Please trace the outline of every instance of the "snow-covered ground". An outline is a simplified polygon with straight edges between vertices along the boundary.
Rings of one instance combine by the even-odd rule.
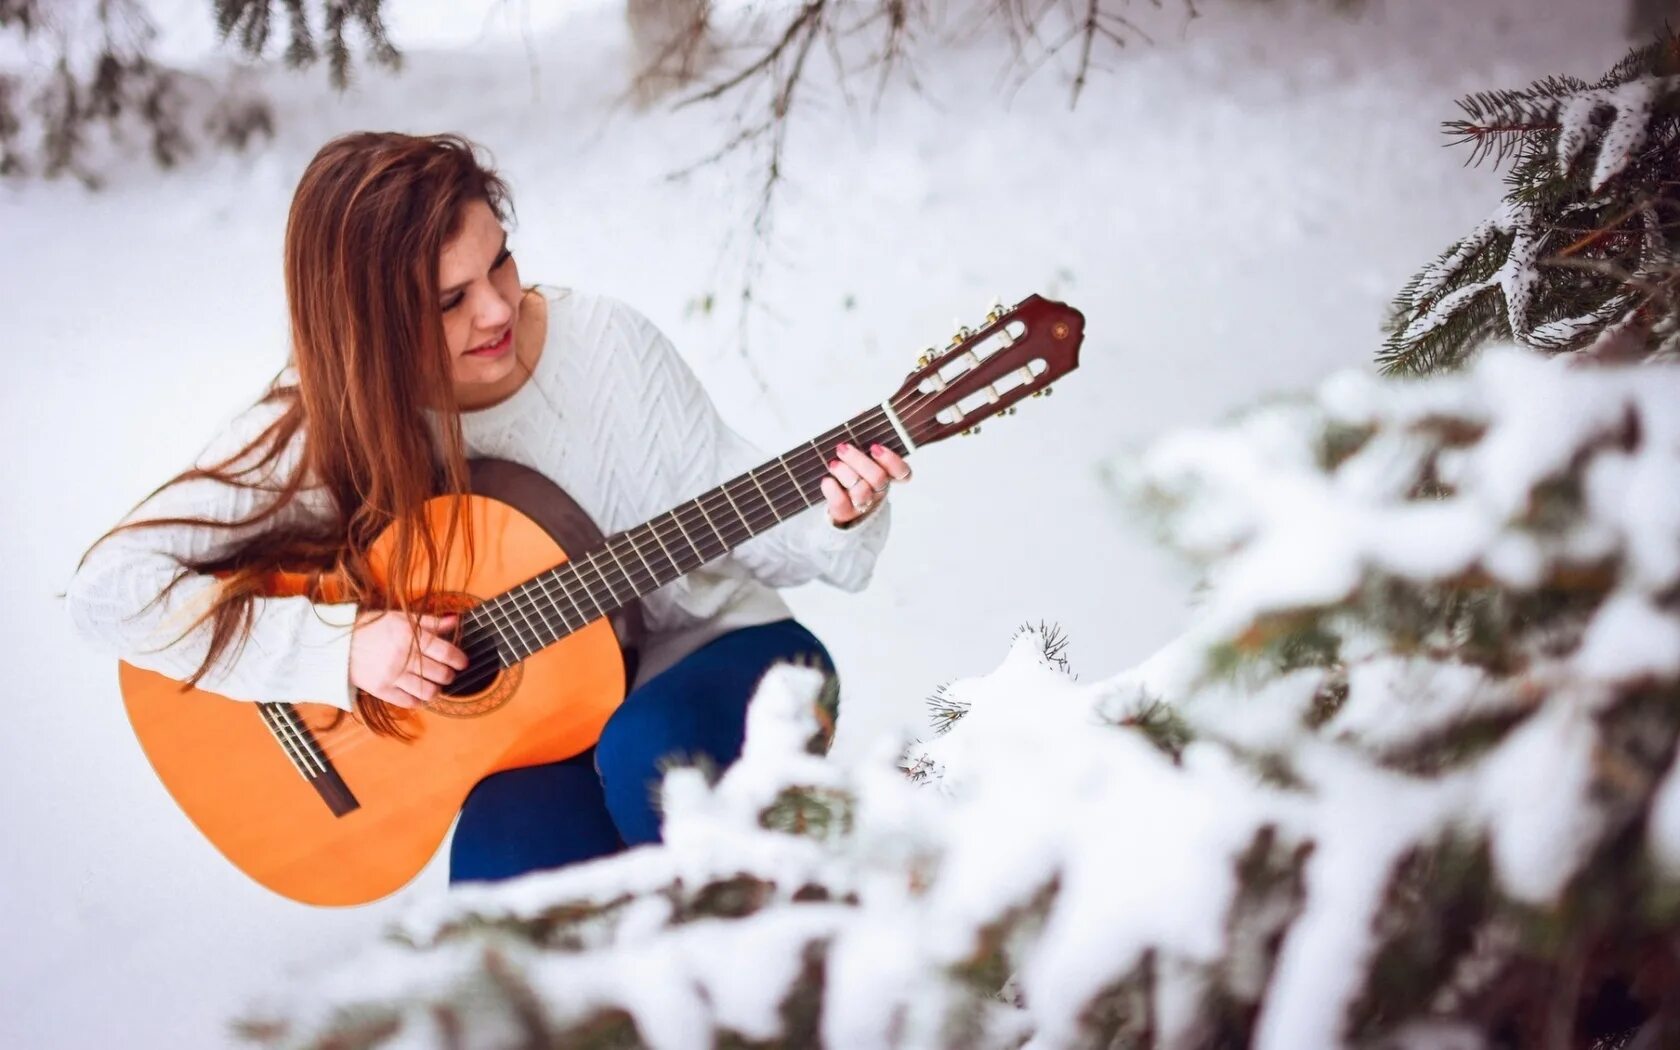
[[[0,876],[0,1047],[221,1045],[224,1021],[253,991],[362,942],[410,899],[443,890],[442,858],[394,898],[356,910],[317,912],[274,897],[231,868],[190,828],[151,774],[122,716],[112,662],[83,652],[56,597],[84,546],[197,451],[210,431],[279,367],[284,353],[279,244],[289,192],[309,155],[329,134],[365,127],[461,131],[489,146],[514,187],[520,220],[514,239],[525,278],[607,291],[634,303],[673,335],[736,427],[776,452],[891,392],[920,349],[981,316],[986,301],[1038,292],[1076,304],[1089,318],[1082,367],[1048,399],[916,458],[917,481],[895,492],[895,532],[868,591],[855,596],[806,587],[788,598],[840,661],[846,700],[835,757],[853,756],[874,733],[924,724],[923,696],[938,681],[987,669],[1021,620],[1058,619],[1073,637],[1077,671],[1105,675],[1139,660],[1184,625],[1186,578],[1124,517],[1096,464],[1118,450],[1373,357],[1382,306],[1411,271],[1494,207],[1498,179],[1440,146],[1455,96],[1559,72],[1595,77],[1623,53],[1619,5],[1590,0],[1388,0],[1349,21],[1320,6],[1203,1],[1204,18],[1117,57],[1070,111],[1066,84],[1047,68],[1017,91],[997,83],[1003,47],[986,43],[920,55],[922,93],[889,91],[874,121],[820,91],[791,136],[774,258],[759,284],[747,352],[774,394],[766,400],[740,354],[732,304],[739,245],[720,250],[753,203],[746,157],[676,182],[664,176],[710,151],[724,132],[715,114],[610,111],[628,61],[617,9],[589,4],[528,16],[392,24],[409,62],[398,80],[369,71],[346,98],[333,97],[320,72],[272,75],[282,132],[260,155],[207,159],[178,174],[125,171],[96,196],[73,185],[0,186],[0,280],[5,308],[5,544],[16,596],[2,616],[14,686],[0,833],[12,853]],[[167,54],[191,55],[208,41],[200,2],[160,2]],[[414,13],[472,6],[397,3]],[[709,293],[720,297],[712,315],[691,307]]]

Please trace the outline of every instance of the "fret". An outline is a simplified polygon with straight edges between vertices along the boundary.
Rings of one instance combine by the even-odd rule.
[[[623,580],[630,589],[632,594],[632,599],[643,592],[628,565],[621,561],[614,547],[614,542],[626,538],[627,534],[623,534],[614,537],[610,537],[604,545],[618,567]]]
[[[675,523],[686,541],[694,552],[698,560],[697,565],[704,564],[708,559],[689,535],[678,511],[673,511],[669,516]]]
[[[508,592],[504,597],[512,596],[510,602],[520,618],[524,620],[527,627],[534,627],[524,608],[525,603],[520,600],[518,592],[521,588],[517,588],[513,591]],[[527,657],[536,651],[538,647],[525,639],[523,630],[519,626],[518,622],[514,620],[514,626],[520,641],[527,645],[527,651],[522,658]],[[538,635],[533,631],[533,642]]]
[[[849,432],[846,426],[837,426],[825,432],[820,438],[824,449],[834,449],[841,438],[849,438]],[[821,459],[825,469],[828,461],[838,458],[837,451],[831,452],[818,450],[818,454]]]
[[[522,657],[518,656],[517,635],[515,627],[505,607],[505,593],[484,604],[491,617],[491,624],[502,646],[517,659]]]
[[[648,528],[656,542],[666,557],[672,569],[673,579],[683,574],[683,570],[658,533],[657,524],[658,518],[649,523]]]
[[[572,630],[578,629],[589,622],[589,618],[585,615],[573,596],[570,588],[567,584],[565,575],[560,570],[563,566],[550,571],[544,575],[553,577],[561,592],[572,606],[579,620],[575,626],[566,620],[568,628]],[[545,583],[545,594],[547,588]]]
[[[535,584],[542,600],[560,621],[562,630],[557,630],[550,624],[547,613],[539,607],[539,612],[552,638],[558,638],[575,629],[549,589],[547,573],[536,576],[531,582]]]
[[[753,535],[754,531],[750,521],[741,511],[739,506],[733,498],[726,483],[718,488],[721,491],[734,510],[737,516],[746,528],[749,536]]]
[[[554,627],[545,610],[546,602],[540,600],[542,587],[540,576],[526,581],[517,588],[523,600],[535,616],[540,628],[536,635],[539,640],[556,636]]]
[[[803,496],[804,492],[800,479],[793,472],[785,457],[778,458],[778,463],[781,465],[792,481],[794,490],[796,496]]]
[[[618,596],[616,589],[612,585],[610,577],[600,566],[594,565],[600,551],[605,550],[608,555],[613,558],[614,562],[618,560],[609,543],[591,553],[587,559],[592,567],[596,569],[598,577],[605,582],[610,595],[619,605],[623,605],[626,601]]]
[[[783,520],[774,502],[756,477],[756,471],[750,469],[746,475],[753,483],[765,501],[769,506],[778,523]]]
[[[648,593],[660,585],[660,575],[653,568],[642,553],[635,541],[634,530],[629,530],[623,534],[637,556],[647,570],[651,583],[646,589],[638,588],[641,593]]]
[[[594,551],[581,558],[575,558],[568,562],[566,566],[584,594],[589,600],[595,611],[593,616],[585,616],[586,622],[605,614],[604,606],[588,581],[583,578],[584,568],[595,568],[593,565]],[[598,578],[600,575],[599,570],[595,569]]]
[[[544,636],[533,627],[536,627],[525,607],[529,605],[529,600],[524,592],[524,583],[511,590],[502,591],[502,598],[511,612],[508,617],[514,627],[514,632],[523,646],[534,652],[540,648],[535,641]]]
[[[513,645],[504,632],[501,626],[492,614],[489,625],[495,633],[502,646],[508,650],[513,651]],[[491,601],[483,604],[489,606],[494,606],[500,599],[492,599]]]
[[[603,578],[600,568],[594,564],[594,560],[598,552],[591,551],[581,557],[573,558],[567,565],[583,593],[589,600],[595,612],[586,618],[591,620],[605,615],[606,610],[595,584],[601,582]],[[594,584],[584,576],[586,570],[592,570],[597,578]]]
[[[724,540],[714,521],[710,517],[709,512],[705,509],[704,497],[693,502],[698,507],[719,542],[723,552],[728,552],[731,548],[731,544]]]

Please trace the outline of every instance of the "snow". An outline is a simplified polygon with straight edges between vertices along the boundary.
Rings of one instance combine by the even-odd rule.
[[[1260,1050],[1345,1046],[1351,1009],[1367,992],[1396,870],[1405,858],[1445,843],[1486,844],[1498,894],[1542,912],[1555,905],[1608,833],[1600,716],[1627,680],[1680,678],[1680,621],[1634,585],[1611,589],[1569,652],[1511,646],[1525,666],[1502,674],[1429,656],[1381,654],[1371,628],[1342,654],[1344,668],[1216,670],[1207,648],[1247,635],[1250,618],[1283,609],[1325,615],[1348,597],[1336,588],[1307,594],[1285,577],[1223,572],[1330,514],[1341,542],[1320,557],[1352,566],[1343,575],[1416,585],[1464,572],[1499,534],[1533,533],[1542,579],[1569,565],[1575,549],[1517,513],[1565,468],[1584,473],[1598,457],[1648,456],[1650,468],[1680,477],[1680,442],[1609,442],[1607,434],[1669,434],[1680,411],[1680,364],[1584,369],[1513,347],[1489,347],[1466,373],[1381,384],[1347,373],[1321,384],[1319,400],[1280,402],[1210,429],[1162,438],[1128,477],[1168,517],[1196,522],[1183,548],[1210,561],[1210,594],[1166,659],[1081,683],[1042,628],[1021,629],[996,669],[948,682],[940,692],[961,713],[944,732],[910,744],[896,765],[926,771],[931,784],[884,776],[891,752],[823,762],[806,753],[821,676],[806,668],[776,668],[754,698],[744,756],[712,786],[691,769],[666,778],[666,842],[594,864],[417,904],[398,939],[437,956],[403,961],[381,946],[267,995],[250,1019],[289,1024],[299,1046],[320,1036],[340,1010],[407,1011],[402,995],[448,1005],[463,994],[459,941],[498,939],[477,923],[625,899],[571,931],[564,948],[518,947],[521,968],[556,1026],[582,1023],[604,1008],[624,1009],[648,1046],[687,1050],[725,1029],[771,1037],[808,951],[829,951],[820,1024],[828,1045],[953,1046],[952,1013],[976,994],[963,988],[963,968],[1003,952],[1015,1014],[994,1007],[982,1024],[989,1031],[1030,1032],[1034,1048],[1080,1045],[1095,1002],[1148,964],[1139,994],[1171,1035],[1197,1044],[1193,1003],[1211,985],[1260,1001],[1252,1044]],[[818,838],[767,831],[760,815],[788,790],[819,791],[852,813],[848,831]],[[1496,715],[1513,723],[1501,737],[1425,773],[1383,760],[1432,735]],[[717,877],[769,882],[767,901],[746,919],[684,921],[674,902]],[[1410,537],[1384,523],[1407,506],[1434,449],[1457,441],[1456,489],[1431,501],[1463,515],[1427,518]],[[1196,735],[1175,756],[1129,725],[1164,698]],[[1274,924],[1282,939],[1269,977],[1244,972],[1243,924]],[[1322,427],[1340,422],[1370,427],[1365,446],[1334,465],[1312,459]],[[1662,786],[1648,832],[1663,863],[1673,855],[1675,786]],[[1384,548],[1437,544],[1468,528],[1475,541],[1445,558],[1379,557]],[[1344,669],[1346,700],[1321,729],[1310,725],[1314,702]],[[1262,863],[1290,865],[1281,878],[1238,881],[1239,868],[1263,848]],[[407,970],[364,988],[344,978],[366,966]],[[1615,557],[1650,537],[1608,529]],[[1200,673],[1183,674],[1185,639],[1202,649]],[[1536,428],[1562,404],[1570,410],[1544,442]],[[821,905],[797,900],[808,884],[827,891]],[[721,959],[752,959],[753,967],[719,968]]]
[[[1583,676],[1608,681],[1635,681],[1645,678],[1665,679],[1680,674],[1680,617],[1662,610],[1646,596],[1638,593],[1620,592],[1609,597],[1595,614],[1574,660],[1575,667]]]
[[[1288,1050],[1295,1047],[1342,1045],[1341,1020],[1347,1005],[1361,988],[1366,963],[1374,948],[1373,916],[1393,865],[1408,847],[1443,824],[1452,794],[1442,785],[1421,783],[1376,768],[1330,748],[1308,747],[1301,753],[1302,769],[1316,789],[1317,811],[1309,817],[1317,845],[1306,870],[1304,911],[1282,946],[1255,1033],[1256,1050]]]
[[[791,138],[776,243],[746,326],[751,368],[740,355],[730,295],[744,259],[735,230],[754,202],[745,158],[679,181],[664,176],[710,151],[726,130],[704,109],[634,115],[612,107],[627,51],[618,10],[589,5],[396,4],[390,32],[410,53],[400,80],[368,69],[344,99],[331,96],[321,70],[263,76],[278,98],[280,139],[254,155],[204,158],[173,174],[122,168],[98,196],[70,184],[0,186],[0,269],[8,311],[4,482],[20,508],[4,520],[15,571],[4,631],[18,676],[4,786],[15,800],[0,819],[14,850],[0,883],[2,1046],[215,1046],[249,995],[315,973],[372,996],[450,980],[480,964],[470,951],[365,945],[390,922],[421,935],[460,909],[515,911],[759,866],[792,883],[807,872],[842,879],[820,845],[740,832],[733,821],[764,782],[720,798],[690,778],[677,805],[696,832],[679,853],[639,849],[603,864],[443,896],[445,851],[403,892],[361,909],[317,912],[268,895],[226,864],[173,807],[133,742],[108,663],[86,660],[55,599],[83,547],[200,447],[208,431],[279,368],[285,331],[278,248],[286,204],[304,162],[328,135],[358,127],[464,131],[488,145],[514,185],[523,276],[622,295],[669,331],[741,431],[778,449],[882,397],[924,344],[942,342],[953,312],[973,323],[990,297],[1039,291],[1085,310],[1089,331],[1079,374],[979,439],[927,449],[872,587],[860,596],[798,590],[788,600],[836,654],[846,685],[836,758],[856,762],[857,819],[877,829],[854,877],[858,891],[883,902],[906,890],[883,873],[935,842],[945,814],[885,763],[879,741],[921,720],[930,683],[994,662],[999,640],[1024,618],[1056,618],[1082,646],[1091,696],[1185,696],[1201,664],[1194,638],[1166,646],[1189,619],[1184,576],[1121,516],[1108,469],[1109,453],[1373,358],[1383,306],[1409,275],[1488,212],[1498,181],[1438,147],[1453,97],[1561,71],[1594,77],[1625,50],[1618,28],[1587,5],[1551,0],[1542,19],[1528,1],[1376,3],[1359,19],[1326,17],[1318,5],[1200,5],[1203,17],[1117,57],[1070,111],[1066,84],[1047,69],[1018,89],[992,89],[1005,45],[970,44],[927,55],[917,70],[926,96],[895,88],[872,123],[824,93]],[[848,925],[829,978],[883,1006],[840,1037],[932,1023],[940,991],[910,984],[917,928],[886,911],[879,925]],[[1638,456],[1594,483],[1625,537],[1652,594],[1680,557],[1659,542],[1677,497]],[[1178,773],[1141,747],[1108,741],[1140,792],[1158,790],[1188,820],[1245,774],[1209,748],[1190,748]],[[987,872],[951,873],[955,915],[974,914],[989,893],[1018,892],[1043,868],[994,842]],[[162,54],[195,61],[213,38],[200,0],[157,0]],[[1174,826],[1131,814],[1162,870],[1137,872],[1125,891],[1145,898],[1193,856]],[[1206,951],[1208,927],[1167,909],[1158,920],[1190,959]],[[734,986],[716,989],[743,1025],[762,1020],[763,1003]],[[1197,849],[1229,846],[1240,823],[1195,827]],[[926,1003],[927,1013],[894,1019],[888,992]],[[1059,731],[1089,731],[1068,692]],[[1029,781],[1016,818],[1044,824]],[[1332,573],[1302,595],[1332,593],[1347,579]],[[747,936],[796,939],[778,920]],[[100,987],[102,1010],[84,1009],[86,987]],[[1045,974],[1071,963],[1046,954]]]
[[[1564,691],[1516,729],[1477,768],[1471,810],[1490,833],[1495,871],[1503,888],[1515,898],[1539,905],[1553,902],[1596,844],[1599,826],[1589,794],[1597,736],[1585,703],[1573,703],[1568,691]]]
[[[1416,658],[1357,658],[1348,670],[1348,700],[1321,736],[1305,731],[1304,715],[1329,672],[1307,667],[1257,685],[1208,680],[1176,705],[1201,735],[1176,762],[1114,719],[1139,708],[1137,668],[1083,685],[1046,656],[1043,635],[1023,630],[995,671],[950,682],[945,690],[967,713],[904,757],[940,771],[936,784],[919,788],[885,772],[885,752],[858,762],[815,762],[803,750],[819,679],[806,669],[783,668],[769,676],[751,711],[748,751],[714,788],[695,775],[672,774],[666,846],[421,905],[404,926],[407,941],[446,947],[437,959],[397,960],[378,947],[343,968],[402,967],[414,976],[361,988],[330,971],[276,992],[256,1018],[289,1020],[303,1039],[343,1004],[378,1009],[400,991],[451,1002],[463,972],[445,931],[465,919],[541,914],[561,904],[698,884],[706,870],[777,879],[779,897],[746,919],[673,924],[669,901],[655,894],[633,904],[576,951],[527,953],[525,971],[557,1023],[575,1022],[608,1005],[627,1010],[650,1047],[702,1046],[718,1026],[769,1037],[804,950],[829,945],[822,1029],[827,1045],[950,1045],[940,1020],[958,999],[950,970],[971,959],[1000,916],[1023,915],[1031,934],[1009,933],[1020,1015],[996,1014],[997,1031],[1031,1031],[1030,1047],[1073,1046],[1091,1000],[1150,956],[1162,1033],[1194,1038],[1196,1002],[1215,964],[1228,965],[1238,857],[1266,834],[1301,857],[1304,898],[1265,989],[1253,1045],[1263,1050],[1342,1045],[1348,1007],[1362,993],[1390,878],[1401,857],[1448,836],[1487,841],[1501,891],[1541,909],[1552,903],[1595,848],[1603,827],[1593,786],[1598,739],[1594,713],[1625,663],[1593,656],[1597,622],[1575,658],[1497,683],[1479,669]],[[1466,719],[1504,712],[1530,715],[1484,755],[1431,777],[1380,767],[1371,755]],[[756,815],[784,787],[815,784],[856,800],[852,848],[763,832]],[[1680,375],[1649,367],[1610,374],[1573,373],[1574,394],[1614,400],[1621,381]],[[1287,753],[1297,786],[1262,781],[1243,758]],[[791,904],[786,894],[808,880],[858,904]],[[1514,398],[1489,413],[1484,443],[1533,407]],[[1672,850],[1674,787],[1651,818],[1660,850]],[[1473,1047],[1469,1035],[1419,1022],[1402,1043],[1439,1033]],[[1615,628],[1634,616],[1613,599],[1599,616]],[[1448,400],[1475,375],[1431,381]],[[909,828],[927,863],[899,850]],[[752,969],[720,967],[718,959],[751,959]]]
[[[1595,114],[1603,108],[1611,108],[1613,115],[1600,143],[1590,184],[1596,192],[1624,168],[1644,143],[1650,111],[1656,99],[1680,90],[1680,77],[1662,77],[1633,81],[1610,88],[1585,90],[1571,97],[1559,107],[1558,118],[1560,126],[1557,148],[1559,168],[1567,170],[1590,138]]]
[[[1491,688],[1486,674],[1480,668],[1424,658],[1385,655],[1353,663],[1348,669],[1348,698],[1329,724],[1330,734],[1358,740],[1366,746],[1382,750],[1399,748],[1452,727],[1466,718],[1496,713],[1511,707],[1514,700],[1502,691]]]

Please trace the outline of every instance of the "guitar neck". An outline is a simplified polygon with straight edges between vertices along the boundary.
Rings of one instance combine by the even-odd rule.
[[[863,450],[876,443],[908,456],[910,449],[883,405],[877,405],[814,438],[642,524],[607,537],[604,543],[472,608],[464,617],[463,628],[496,636],[504,665],[514,663],[728,552],[825,498],[820,487],[836,444],[844,440]]]

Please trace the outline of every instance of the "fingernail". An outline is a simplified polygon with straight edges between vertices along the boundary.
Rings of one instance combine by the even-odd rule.
[[[875,443],[870,446],[871,454],[878,454],[884,450],[883,446],[878,443]]]
[[[848,442],[840,442],[837,447],[840,452],[844,452],[852,447]]]
[[[839,460],[835,459],[836,460],[830,460],[828,464],[829,468],[832,469],[838,468],[841,464]]]

